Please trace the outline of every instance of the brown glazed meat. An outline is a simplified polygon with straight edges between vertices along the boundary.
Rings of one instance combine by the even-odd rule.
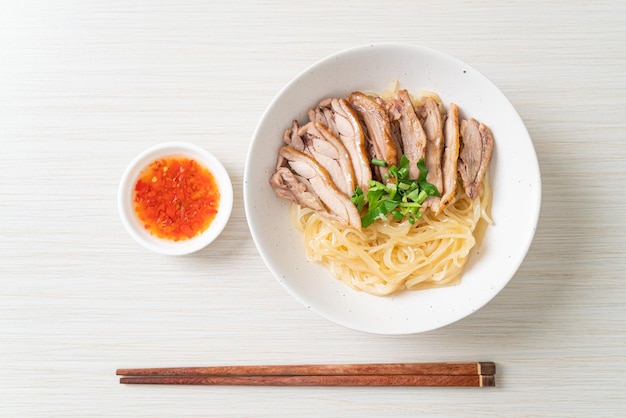
[[[349,155],[343,143],[325,127],[318,123],[309,122],[298,131],[298,136],[303,139],[304,148],[304,152],[311,156],[323,167],[327,170],[332,180],[335,184],[346,196],[350,196],[354,193],[355,185],[355,178],[351,160]]]
[[[366,128],[367,136],[369,142],[367,147],[370,159],[374,158],[385,161],[387,167],[383,167],[375,166],[373,175],[377,180],[382,181],[390,166],[398,164],[399,156],[393,141],[391,134],[391,124],[386,109],[373,99],[360,92],[354,92],[348,96],[348,101],[358,114],[363,121]]]
[[[291,201],[301,206],[310,208],[316,211],[325,211],[325,208],[309,182],[305,179],[295,175],[287,166],[277,167],[277,170],[270,179],[270,183],[278,197]]]
[[[425,163],[428,170],[427,181],[437,187],[438,191],[442,193],[443,184],[441,168],[441,159],[443,148],[443,128],[442,117],[437,103],[431,98],[427,98],[423,103],[416,108],[416,113],[421,122],[427,137]],[[431,196],[423,203],[423,208],[431,207],[436,208],[440,199],[435,196]]]
[[[370,96],[358,91],[352,93],[346,98],[325,98],[307,112],[308,120],[302,127],[296,119],[283,134],[284,145],[279,151],[276,169],[270,179],[270,183],[277,196],[311,209],[348,226],[361,228],[360,214],[351,198],[358,186],[367,194],[370,180],[375,179],[387,184],[388,167],[399,164],[401,155],[405,155],[409,161],[409,179],[419,179],[418,162],[423,158],[428,172],[426,180],[437,188],[442,197],[430,196],[422,204],[421,211],[429,210],[438,216],[454,201],[461,181],[468,198],[477,198],[493,152],[494,138],[488,127],[474,119],[460,121],[458,105],[450,103],[447,112],[442,112],[442,104],[431,96],[415,105],[407,89],[401,89],[393,97]],[[370,163],[375,158],[384,161],[385,166]]]
[[[418,161],[425,157],[427,138],[421,123],[416,114],[407,90],[400,90],[394,98],[388,101],[388,108],[390,116],[397,124],[399,133],[402,152],[409,161],[409,177],[416,180],[419,176],[419,170],[417,166]]]
[[[461,145],[459,157],[458,169],[462,179],[465,192],[472,199],[478,196],[487,168],[492,156],[494,145],[493,135],[488,127],[474,119],[470,118],[469,120],[463,120],[460,127]]]
[[[279,163],[289,167],[298,177],[306,180],[305,186],[317,196],[324,206],[325,211],[319,211],[330,217],[334,218],[347,225],[357,228],[361,228],[361,222],[360,215],[350,198],[340,191],[332,181],[327,171],[315,160],[308,155],[290,146],[284,146],[278,151],[283,160],[279,160]]]
[[[440,200],[436,209],[436,214],[440,214],[454,199],[457,189],[457,174],[459,150],[460,145],[459,136],[458,108],[456,104],[451,103],[444,118],[443,133],[442,177],[442,195]]]
[[[331,133],[338,137],[345,147],[350,157],[355,177],[356,184],[365,192],[369,187],[368,183],[372,178],[372,174],[366,148],[364,131],[360,123],[356,112],[344,98],[329,98],[323,100],[313,109],[309,110],[309,116],[310,120],[319,123],[328,128]]]

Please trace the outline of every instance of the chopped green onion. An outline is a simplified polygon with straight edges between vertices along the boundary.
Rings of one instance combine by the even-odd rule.
[[[367,209],[366,213],[361,217],[362,227],[366,228],[376,221],[382,219],[386,219],[388,214],[399,221],[405,218],[413,225],[423,214],[418,210],[429,196],[440,196],[438,189],[426,181],[427,169],[423,158],[417,164],[420,173],[418,179],[409,179],[409,159],[403,155],[397,167],[395,164],[388,168],[388,172],[384,177],[386,184],[371,179],[368,184],[369,188],[365,195],[360,187],[356,187],[351,200],[356,206],[360,213]],[[373,165],[386,167],[388,163],[379,159],[371,159]]]
[[[387,161],[375,158],[373,158],[371,159],[371,164],[376,166],[385,167],[387,166]]]
[[[360,212],[362,211],[365,205],[365,196],[360,186],[357,186],[354,193],[351,198],[351,201],[357,206],[357,210]]]

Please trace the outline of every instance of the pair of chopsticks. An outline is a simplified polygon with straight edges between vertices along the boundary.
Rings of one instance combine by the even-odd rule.
[[[495,362],[474,362],[472,363],[401,363],[379,364],[297,365],[231,366],[124,369],[117,369],[116,374],[120,376],[120,384],[206,385],[288,386],[414,386],[437,387],[484,387],[495,386]]]

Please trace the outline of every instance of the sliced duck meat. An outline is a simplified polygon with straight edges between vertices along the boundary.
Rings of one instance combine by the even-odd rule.
[[[329,174],[331,179],[340,191],[349,196],[353,195],[356,183],[353,167],[348,152],[342,142],[326,128],[318,123],[310,122],[299,129],[296,136],[302,139],[304,148],[300,149],[294,146],[295,149],[302,151],[314,158]]]
[[[377,180],[382,181],[390,166],[398,164],[399,158],[399,154],[394,144],[391,134],[391,124],[386,109],[373,99],[360,92],[352,92],[348,98],[348,102],[356,111],[366,128],[365,132],[368,143],[366,150],[368,151],[370,159],[375,158],[386,162],[386,167],[380,166],[373,166],[372,174]]]
[[[452,102],[449,106],[448,111],[444,118],[443,131],[443,145],[442,168],[442,195],[435,213],[440,214],[454,199],[456,195],[457,185],[457,169],[460,143],[459,136],[458,106]]]
[[[287,167],[278,167],[276,172],[270,179],[270,183],[278,197],[291,201],[301,206],[310,208],[316,211],[326,211],[317,194],[315,194],[309,181],[301,177],[297,176]]]
[[[425,131],[427,140],[425,150],[425,163],[428,173],[426,180],[437,187],[438,191],[442,193],[442,181],[441,162],[443,147],[443,138],[442,117],[437,102],[431,98],[427,98],[420,105],[415,108],[416,113]],[[423,208],[436,208],[440,198],[435,196],[429,196],[423,204]]]
[[[392,99],[388,99],[386,100],[381,97],[377,97],[373,99],[387,112],[390,124],[390,134],[392,142],[397,154],[398,162],[403,153],[401,132],[399,122],[399,114],[393,110],[393,106]]]
[[[324,205],[324,210],[318,212],[327,216],[338,220],[346,225],[356,228],[361,228],[361,221],[359,212],[353,202],[335,186],[328,173],[317,161],[305,153],[301,152],[290,146],[284,146],[279,150],[279,154],[286,162],[286,163],[296,175],[308,181],[312,190]]]
[[[304,151],[304,142],[298,133],[300,130],[299,122],[295,119],[292,123],[292,127],[286,130],[283,137],[283,141],[286,145],[290,145],[296,149],[300,151]]]
[[[466,194],[472,199],[478,196],[487,168],[492,156],[494,145],[493,135],[487,126],[479,122],[473,118],[461,121],[460,130],[461,144],[459,156],[458,170],[460,174]]]
[[[417,166],[418,161],[425,157],[427,137],[421,123],[416,114],[411,100],[407,90],[403,89],[398,91],[395,97],[388,101],[390,117],[397,122],[402,152],[409,161],[409,177],[416,180],[419,176],[419,170]]]
[[[309,121],[319,123],[327,127],[334,134],[338,136],[337,132],[334,126],[334,120],[331,108],[332,104],[333,98],[326,98],[319,102],[315,109],[309,109],[308,113]]]
[[[319,102],[316,108],[309,111],[309,119],[327,127],[330,132],[340,139],[349,154],[355,177],[356,183],[363,191],[367,191],[372,175],[370,164],[366,149],[364,132],[356,112],[344,98],[328,98]]]

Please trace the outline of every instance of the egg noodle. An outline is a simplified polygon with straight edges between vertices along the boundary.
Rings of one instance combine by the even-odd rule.
[[[476,245],[485,226],[491,223],[489,213],[492,195],[489,179],[485,176],[479,197],[473,200],[468,198],[459,183],[455,200],[437,217],[430,211],[426,211],[412,226],[407,220],[399,221],[390,216],[388,220],[378,220],[365,229],[352,228],[293,203],[290,214],[292,223],[302,235],[308,260],[319,263],[329,269],[333,276],[354,289],[380,296],[388,295],[404,290],[417,290],[458,284],[471,249]]]

